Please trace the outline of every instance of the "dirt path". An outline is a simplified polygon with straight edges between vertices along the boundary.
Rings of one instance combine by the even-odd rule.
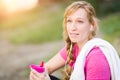
[[[24,45],[16,46],[9,43],[5,41],[2,41],[1,39],[0,44],[0,80],[29,80],[29,75],[28,77],[29,71],[29,64],[34,63],[38,64],[39,62],[49,56],[50,57],[56,53],[54,52],[60,51],[58,50],[64,46],[64,42],[62,41],[58,41],[49,43],[34,45]],[[52,74],[55,75],[59,77],[61,77],[60,73],[58,72]]]

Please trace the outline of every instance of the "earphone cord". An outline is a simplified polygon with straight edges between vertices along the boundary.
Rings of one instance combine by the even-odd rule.
[[[64,70],[68,78],[69,77],[70,77],[68,73],[67,72],[66,67],[67,69],[67,64],[70,54],[72,50],[73,45],[71,43],[70,48],[67,58],[65,62],[65,65]]]

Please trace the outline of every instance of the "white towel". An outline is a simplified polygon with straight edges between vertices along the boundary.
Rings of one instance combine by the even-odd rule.
[[[109,67],[110,65],[111,75],[111,80],[120,80],[120,75],[119,77],[120,73],[120,59],[117,52],[116,51],[112,46],[111,44],[106,41],[99,38],[95,38],[91,40],[86,43],[81,50],[81,51],[78,56],[75,63],[74,69],[70,77],[70,80],[85,80],[84,70],[85,60],[86,62],[86,57],[90,51],[90,50],[96,46],[98,46],[103,52],[105,56],[108,61]]]

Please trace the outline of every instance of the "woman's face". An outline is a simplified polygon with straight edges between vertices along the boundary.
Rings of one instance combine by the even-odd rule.
[[[71,41],[75,43],[79,43],[79,44],[83,43],[88,40],[88,37],[92,28],[92,26],[89,21],[87,16],[87,12],[82,8],[79,8],[79,9],[69,16],[67,16],[67,29],[68,35]]]

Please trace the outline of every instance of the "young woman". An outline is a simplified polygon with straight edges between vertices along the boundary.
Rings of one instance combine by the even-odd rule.
[[[46,69],[48,72],[48,74],[50,74],[62,67],[64,66],[66,75],[64,79],[65,80],[120,80],[120,76],[119,78],[118,75],[120,72],[120,62],[119,57],[117,53],[113,47],[106,41],[99,38],[95,38],[97,27],[98,29],[98,20],[97,20],[95,11],[93,7],[90,3],[83,1],[79,1],[71,4],[66,10],[64,16],[64,22],[63,20],[64,28],[64,36],[66,43],[65,47],[58,52],[54,57],[45,64]],[[46,76],[40,76],[39,73],[38,73],[32,69],[31,68],[30,79],[31,80],[45,80],[44,77]]]

